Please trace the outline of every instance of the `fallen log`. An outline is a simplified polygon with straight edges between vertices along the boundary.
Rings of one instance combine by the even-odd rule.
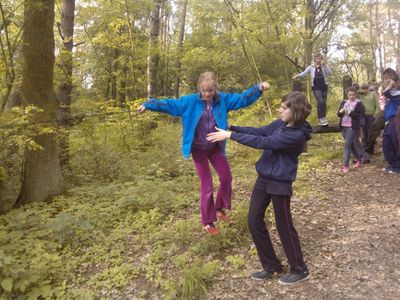
[[[313,133],[315,134],[332,133],[336,133],[341,131],[339,126],[337,125],[333,126],[312,126]]]

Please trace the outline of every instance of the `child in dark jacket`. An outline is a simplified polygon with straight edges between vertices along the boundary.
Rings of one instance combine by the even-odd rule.
[[[266,209],[272,201],[274,210],[277,229],[290,266],[290,273],[280,277],[279,282],[283,284],[293,284],[308,279],[309,272],[304,262],[298,235],[294,227],[290,210],[290,206],[292,191],[292,183],[296,178],[298,166],[298,157],[303,151],[307,140],[311,138],[312,129],[305,120],[311,112],[311,106],[303,92],[293,92],[283,97],[280,110],[281,119],[274,121],[268,125],[260,128],[231,126],[229,131],[219,129],[215,132],[208,135],[209,140],[215,142],[224,140],[229,138],[247,146],[258,149],[264,149],[263,153],[256,165],[258,177],[252,192],[248,216],[249,229],[256,247],[263,268],[262,272],[257,272],[251,275],[252,279],[263,280],[273,277],[274,273],[282,273],[283,269],[280,261],[276,256],[264,219]]]
[[[337,114],[340,119],[339,125],[345,142],[344,149],[344,154],[342,170],[346,174],[349,170],[349,164],[351,152],[356,158],[356,162],[353,168],[360,168],[362,164],[363,154],[365,152],[359,140],[360,126],[360,118],[363,110],[362,103],[357,97],[357,90],[354,86],[347,89],[347,95],[348,99],[343,100],[340,106]]]
[[[384,129],[382,143],[382,148],[385,159],[388,164],[386,171],[390,174],[400,174],[400,82],[397,73],[392,69],[389,68],[384,71],[384,75],[387,74],[389,79],[389,84],[384,91],[384,95],[386,99],[384,114],[386,124]]]

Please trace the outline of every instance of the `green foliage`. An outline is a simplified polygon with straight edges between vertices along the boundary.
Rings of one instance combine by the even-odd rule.
[[[176,297],[186,299],[196,299],[207,292],[209,283],[211,282],[213,277],[216,273],[219,267],[220,262],[216,260],[205,262],[197,258],[191,258],[187,256],[179,257],[175,260],[175,262],[181,274],[179,282],[171,286],[169,291],[167,295],[167,299]]]
[[[244,255],[229,255],[226,257],[226,261],[228,261],[232,267],[233,268],[236,270],[242,269],[246,262],[243,256]]]
[[[81,247],[87,245],[91,241],[92,237],[92,233],[93,227],[88,219],[70,214],[71,213],[59,213],[56,218],[48,223],[48,228],[50,228],[56,241],[62,245],[63,247],[68,246],[75,248]]]

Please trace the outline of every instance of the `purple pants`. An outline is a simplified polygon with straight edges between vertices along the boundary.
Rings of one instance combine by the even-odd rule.
[[[201,220],[203,225],[213,223],[217,220],[216,215],[216,211],[222,209],[231,209],[232,183],[232,177],[229,165],[227,160],[218,147],[211,150],[206,150],[192,149],[192,156],[200,181],[200,204]],[[212,174],[209,165],[209,161],[216,171],[218,175],[220,184],[218,190],[215,203],[213,197],[213,189]]]

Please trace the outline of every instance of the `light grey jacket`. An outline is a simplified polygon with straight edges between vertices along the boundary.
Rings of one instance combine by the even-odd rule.
[[[309,65],[304,71],[298,74],[297,77],[303,78],[304,77],[309,74],[310,74],[311,86],[313,86],[315,75],[316,66],[313,64]],[[322,66],[322,70],[324,78],[325,84],[328,85],[329,81],[328,82],[328,78],[332,73],[332,72],[328,65],[324,64]]]

